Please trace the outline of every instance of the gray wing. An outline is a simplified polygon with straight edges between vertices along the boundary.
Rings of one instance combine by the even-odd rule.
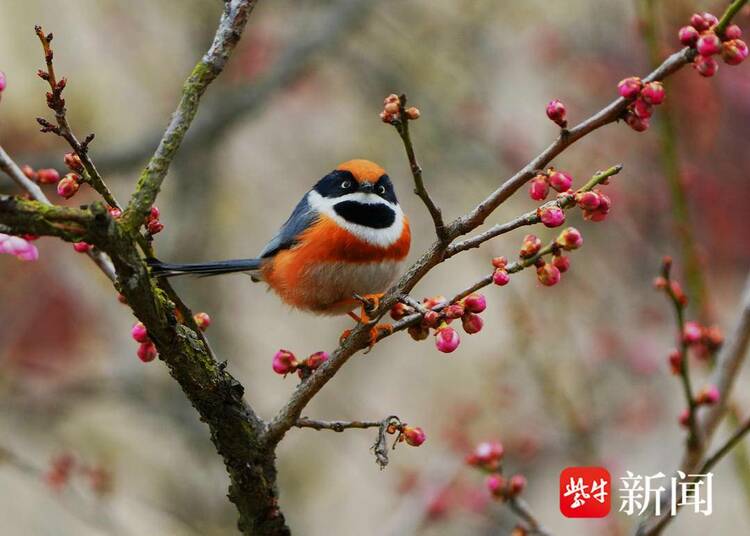
[[[308,204],[308,195],[306,194],[297,205],[290,216],[277,233],[265,246],[260,253],[260,258],[266,258],[274,256],[281,250],[290,248],[296,243],[298,236],[318,218],[318,213]]]

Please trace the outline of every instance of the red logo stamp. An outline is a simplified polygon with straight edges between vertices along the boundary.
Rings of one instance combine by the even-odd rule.
[[[572,518],[600,518],[608,515],[611,507],[611,477],[607,469],[600,467],[567,467],[560,473],[560,486],[559,490],[560,510],[565,517]]]

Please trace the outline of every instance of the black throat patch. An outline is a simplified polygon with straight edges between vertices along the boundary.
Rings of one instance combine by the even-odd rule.
[[[337,214],[349,222],[376,229],[382,229],[390,227],[395,222],[395,211],[384,203],[372,204],[368,204],[355,201],[347,200],[334,205],[334,209]]]

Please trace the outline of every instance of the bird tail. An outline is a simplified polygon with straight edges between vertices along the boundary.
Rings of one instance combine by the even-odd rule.
[[[240,272],[251,272],[258,271],[263,263],[263,259],[242,259],[218,261],[204,263],[186,264],[178,264],[164,263],[156,259],[152,258],[146,261],[151,269],[152,275],[156,277],[169,277],[190,274],[197,275],[202,277],[209,276]]]

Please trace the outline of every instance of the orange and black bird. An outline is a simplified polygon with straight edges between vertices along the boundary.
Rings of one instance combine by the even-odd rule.
[[[378,299],[394,280],[409,251],[411,238],[408,220],[400,208],[391,179],[380,166],[368,160],[354,159],[343,163],[321,179],[304,195],[280,229],[255,258],[229,260],[192,264],[173,264],[150,260],[153,276],[162,277],[190,274],[209,276],[239,272],[249,272],[255,281],[263,281],[286,303],[296,308],[324,315],[348,314],[359,321],[369,321],[364,307],[359,318],[352,311],[361,305],[360,296],[377,305]]]

